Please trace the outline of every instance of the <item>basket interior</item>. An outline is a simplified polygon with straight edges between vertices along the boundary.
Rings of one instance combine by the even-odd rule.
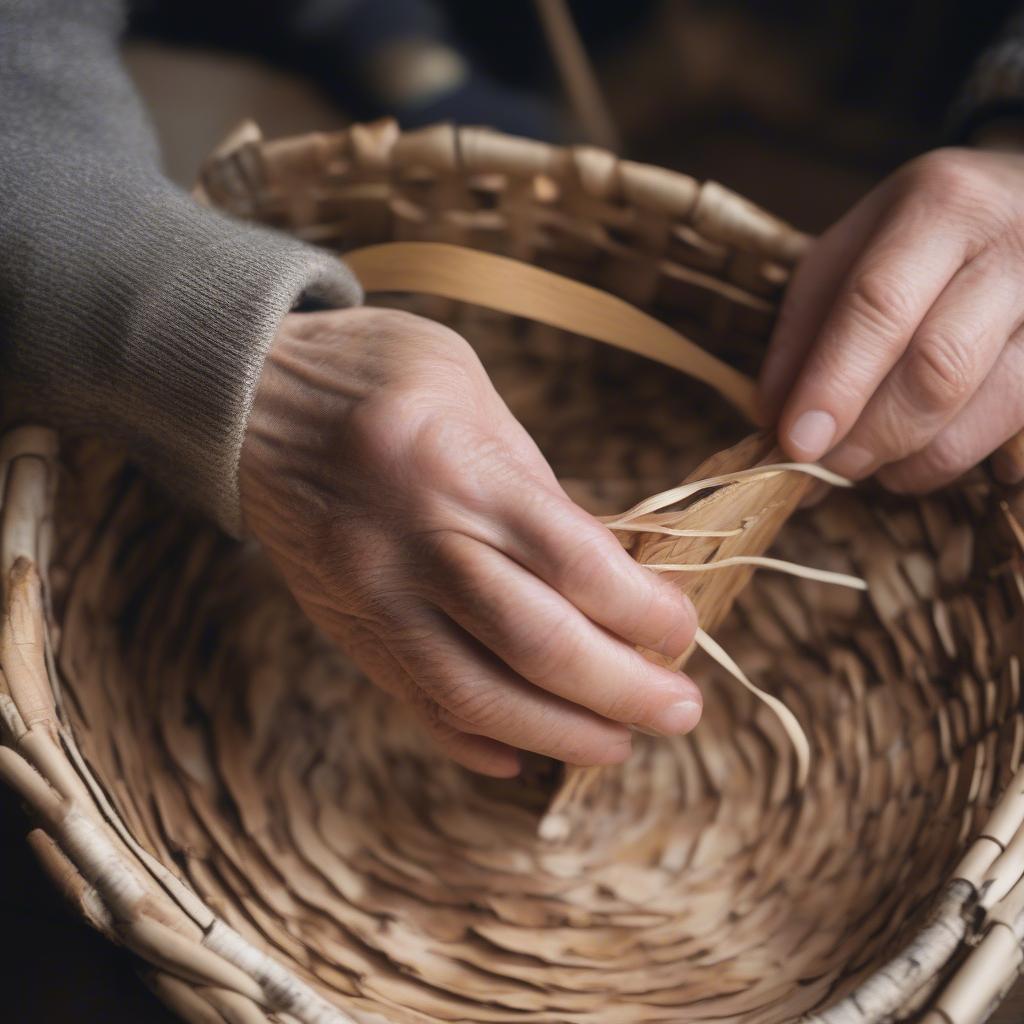
[[[784,1021],[837,1000],[904,943],[1020,760],[1019,665],[1024,624],[1004,566],[1010,542],[998,503],[982,475],[924,501],[895,499],[869,490],[837,494],[789,521],[776,547],[783,557],[868,578],[869,597],[790,577],[758,574],[717,637],[758,684],[784,698],[814,745],[811,784],[794,795],[790,746],[774,718],[705,659],[690,664],[706,695],[705,721],[690,738],[638,741],[629,765],[606,774],[562,841],[542,841],[536,828],[559,771],[539,761],[512,783],[477,778],[441,759],[413,721],[313,632],[255,546],[232,543],[175,507],[118,458],[89,441],[70,447],[58,507],[58,541],[53,578],[58,660],[80,748],[135,837],[236,928],[356,1016],[393,1021]],[[472,341],[512,409],[534,435],[575,498],[595,511],[614,511],[685,476],[704,456],[742,436],[744,427],[721,401],[681,375],[549,328],[439,300],[387,300],[444,320]],[[750,316],[718,329],[714,318],[652,298],[646,307],[742,360],[763,344],[777,287]],[[563,259],[550,264],[601,284],[604,263]]]

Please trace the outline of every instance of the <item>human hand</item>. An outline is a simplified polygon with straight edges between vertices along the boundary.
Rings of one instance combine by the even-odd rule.
[[[470,769],[501,777],[517,772],[519,748],[583,765],[619,763],[630,754],[630,723],[665,734],[685,733],[698,724],[701,696],[691,679],[645,660],[634,644],[676,657],[691,644],[697,623],[693,606],[672,584],[636,564],[607,529],[568,499],[538,449],[498,396],[477,357],[461,337],[438,323],[398,311],[364,308],[287,316],[267,358],[248,424],[239,470],[246,527],[263,543],[306,613],[385,691],[411,704],[447,754]]]
[[[1024,428],[1024,155],[945,148],[926,155],[898,170],[824,234],[803,258],[786,295],[761,375],[760,390],[764,422],[778,421],[780,443],[790,456],[803,462],[822,459],[829,468],[857,480],[875,473],[890,490],[922,493],[954,480]],[[995,472],[1008,483],[1024,479],[1024,461],[1000,452],[993,461]]]

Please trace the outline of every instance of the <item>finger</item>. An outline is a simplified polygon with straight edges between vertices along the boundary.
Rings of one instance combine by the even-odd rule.
[[[510,778],[518,775],[521,765],[519,754],[514,748],[491,738],[464,733],[446,720],[438,705],[421,690],[386,647],[381,636],[360,621],[348,620],[341,644],[352,659],[374,684],[388,695],[410,706],[444,754],[471,771],[497,778]]]
[[[413,704],[428,733],[445,755],[469,770],[495,778],[512,778],[518,775],[521,769],[521,760],[518,751],[503,743],[485,736],[471,734],[463,731],[451,722],[446,712],[412,683],[410,693],[414,692],[420,694],[420,700]]]
[[[802,257],[786,291],[758,379],[758,402],[761,426],[774,423],[844,279],[876,227],[889,199],[883,190],[875,190],[862,200],[820,237]]]
[[[877,478],[889,489],[903,493],[923,493],[945,485],[969,470],[1015,434],[1024,423],[1024,333],[1018,332],[1006,347],[991,373],[968,404],[924,450],[880,470]]]
[[[438,610],[423,609],[414,628],[389,641],[393,655],[411,679],[440,709],[435,722],[470,735],[485,736],[516,748],[527,750],[578,765],[604,765],[620,763],[628,757],[631,747],[631,733],[624,727],[534,686],[506,666]]]
[[[956,235],[942,232],[937,238],[933,223],[921,213],[932,208],[907,204],[876,233],[842,284],[834,304],[788,398],[779,421],[780,444],[797,461],[817,461],[842,439],[859,417],[874,391],[900,358],[925,314],[962,264],[966,251]]]
[[[1018,281],[999,266],[994,266],[992,257],[983,256],[970,261],[957,272],[925,316],[899,361],[880,386],[843,442],[827,457],[828,468],[855,479],[865,478],[881,466],[906,457],[924,448],[958,414],[985,380],[1021,319],[1021,302]]]
[[[697,614],[691,600],[670,581],[638,565],[607,528],[569,500],[547,491],[523,489],[517,501],[508,501],[504,514],[508,531],[501,544],[503,552],[555,590],[584,615],[627,642],[676,659],[691,646],[697,626]]]
[[[639,725],[667,736],[692,731],[699,720],[703,703],[698,688],[687,676],[649,661],[629,645],[595,624],[547,584],[503,554],[468,538],[459,538],[447,553],[446,577],[455,583],[437,597],[443,610],[516,673],[540,689],[613,721]]]

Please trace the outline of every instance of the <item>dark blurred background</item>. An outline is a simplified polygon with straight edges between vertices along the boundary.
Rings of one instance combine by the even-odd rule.
[[[1009,2],[838,0],[630,0],[579,0],[570,4],[626,156],[719,180],[807,230],[820,231],[891,170],[910,157],[956,137],[949,111],[974,59],[1016,4]],[[154,116],[172,178],[189,185],[202,158],[243,117],[252,116],[269,136],[342,126],[349,120],[396,114],[408,127],[444,117],[568,141],[585,136],[573,119],[533,4],[522,0],[252,0],[245,4],[224,0],[136,0],[126,55],[127,64]],[[0,928],[9,941],[0,968],[4,1021],[106,1024],[171,1021],[134,975],[130,959],[69,916],[32,861],[23,840],[28,825],[14,801],[0,793]],[[388,45],[409,35],[411,28],[454,52],[466,71],[458,88],[423,101],[396,100],[389,85]],[[1006,1024],[1024,1019],[1024,1000],[1016,1000],[995,1019]],[[306,12],[296,32],[295,10]]]
[[[625,155],[715,177],[810,229],[821,229],[846,206],[849,195],[919,151],[936,146],[950,135],[949,110],[972,64],[1019,3],[1014,0],[889,0],[618,0],[577,0],[568,4],[596,70]],[[173,41],[192,50],[257,53],[274,65],[303,75],[338,116],[364,119],[395,112],[407,127],[447,117],[529,135],[579,137],[570,117],[553,118],[566,113],[557,72],[532,2],[518,0],[299,0],[298,6],[351,12],[345,17],[313,19],[305,32],[282,31],[282,0],[253,0],[243,6],[230,0],[135,0],[134,33],[139,40]],[[473,69],[470,93],[414,109],[396,109],[367,84],[377,52],[405,32],[436,35],[465,55]],[[147,79],[143,84],[151,100],[165,107],[170,82]],[[377,12],[363,21],[355,16],[361,8]],[[818,181],[820,173],[834,176],[834,184]],[[172,153],[172,170],[185,174]],[[268,112],[276,127],[280,110]]]

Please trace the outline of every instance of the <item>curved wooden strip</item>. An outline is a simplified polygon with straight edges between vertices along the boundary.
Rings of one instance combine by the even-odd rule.
[[[513,259],[446,243],[398,242],[371,246],[344,254],[346,261],[367,292],[423,292],[469,303],[554,326],[641,355],[681,371],[713,387],[750,420],[755,420],[755,384],[751,379],[720,360],[677,331],[626,302],[599,289]]]

